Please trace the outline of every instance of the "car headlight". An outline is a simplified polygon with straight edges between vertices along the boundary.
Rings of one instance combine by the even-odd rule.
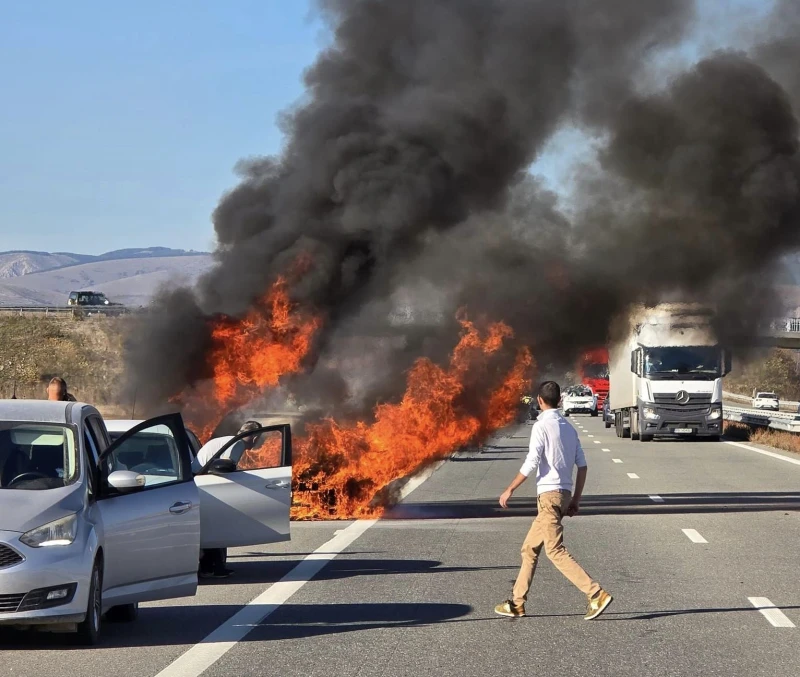
[[[716,407],[711,409],[709,413],[708,418],[714,420],[721,418],[722,414],[722,410],[720,407]]]
[[[62,546],[70,545],[75,539],[77,532],[77,514],[72,514],[31,530],[27,532],[20,537],[21,542],[31,547],[39,547]]]
[[[654,408],[650,407],[643,407],[643,415],[645,419],[653,420],[659,418],[659,415]]]

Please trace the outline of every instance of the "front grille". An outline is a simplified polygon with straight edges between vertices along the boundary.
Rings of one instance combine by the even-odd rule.
[[[0,543],[0,569],[10,567],[22,562],[24,558],[17,551],[6,545]]]
[[[693,405],[710,405],[712,395],[708,393],[690,394],[688,402],[682,405],[677,402],[675,398],[675,394],[671,393],[667,394],[663,393],[657,393],[653,395],[655,404],[670,404],[680,408],[690,407]]]
[[[696,406],[688,405],[682,406],[678,405],[668,406],[659,406],[659,412],[663,419],[668,419],[677,421],[702,420],[708,413],[708,406]]]
[[[16,612],[25,595],[23,594],[17,594],[11,595],[8,594],[4,595],[0,595],[0,614],[5,613],[12,613]]]

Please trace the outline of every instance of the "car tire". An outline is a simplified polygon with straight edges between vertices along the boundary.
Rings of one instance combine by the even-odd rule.
[[[610,429],[612,424],[611,423],[610,421],[606,420],[605,423],[605,427],[606,429]]]
[[[591,412],[591,417],[596,417],[598,416],[598,412],[599,411],[595,410]]]
[[[565,410],[564,412],[564,416],[567,417],[571,416],[570,415],[570,412]]]
[[[106,620],[115,623],[129,623],[137,620],[139,613],[139,608],[138,603],[133,603],[131,604],[120,605],[110,608],[106,615]]]
[[[649,442],[653,441],[653,435],[651,434],[640,434],[639,438],[641,442]]]
[[[94,564],[90,580],[90,587],[87,602],[86,616],[83,622],[78,624],[76,635],[76,643],[83,646],[95,646],[99,641],[102,619],[102,566],[100,561],[96,560]]]

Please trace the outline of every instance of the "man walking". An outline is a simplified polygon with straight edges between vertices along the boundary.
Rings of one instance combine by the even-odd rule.
[[[525,615],[525,603],[534,575],[538,559],[543,547],[547,556],[565,577],[588,597],[588,608],[585,620],[591,620],[600,615],[612,601],[612,597],[580,567],[564,547],[562,520],[564,515],[572,516],[577,515],[587,473],[587,465],[577,432],[557,411],[561,396],[559,385],[552,381],[546,381],[540,387],[537,399],[541,412],[532,429],[529,453],[520,471],[499,500],[501,506],[507,509],[509,500],[517,488],[532,474],[536,476],[538,513],[522,545],[522,566],[513,588],[512,597],[496,607],[495,612],[501,615],[516,617]],[[572,470],[577,464],[578,470],[573,496]]]

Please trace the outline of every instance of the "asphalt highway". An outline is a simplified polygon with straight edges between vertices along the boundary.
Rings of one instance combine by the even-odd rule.
[[[545,559],[540,562],[525,619],[496,617],[492,608],[508,596],[519,562],[519,548],[535,512],[534,485],[524,484],[505,512],[496,499],[517,471],[527,450],[529,425],[510,427],[480,449],[458,454],[444,463],[385,518],[374,522],[293,523],[291,544],[233,550],[228,557],[234,578],[202,585],[196,597],[144,606],[136,623],[106,625],[100,648],[73,649],[67,636],[0,632],[0,675],[83,676],[113,673],[134,677],[306,676],[519,675],[537,674],[630,677],[799,676],[800,661],[800,457],[748,445],[686,441],[643,443],[619,439],[596,418],[577,416],[570,419],[579,429],[590,468],[581,514],[566,521],[566,543],[576,559],[616,597],[608,612],[592,623],[584,621],[585,599]]]

